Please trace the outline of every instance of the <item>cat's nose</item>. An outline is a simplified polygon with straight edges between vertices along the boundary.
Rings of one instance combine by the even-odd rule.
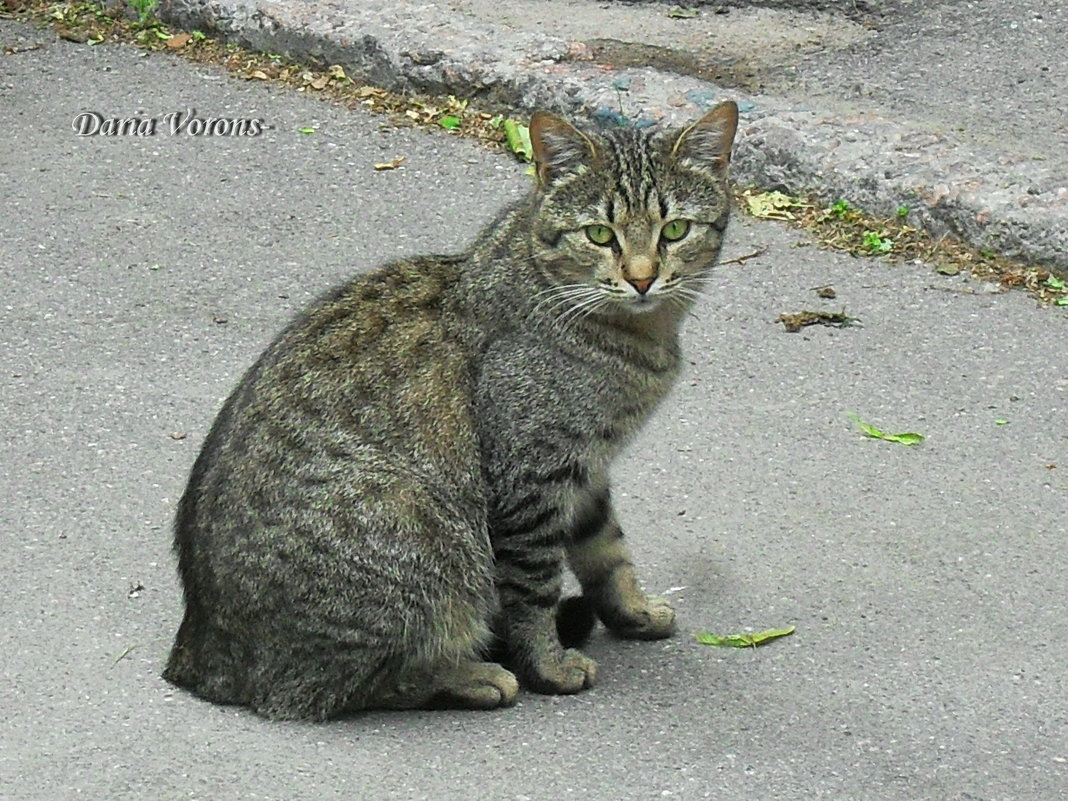
[[[633,279],[630,278],[626,279],[641,295],[645,295],[656,278],[654,276],[649,278]]]

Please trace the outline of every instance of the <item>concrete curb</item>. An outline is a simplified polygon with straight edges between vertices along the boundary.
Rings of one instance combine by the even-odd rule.
[[[1068,274],[1068,176],[1056,175],[1040,161],[969,147],[944,134],[874,116],[845,117],[817,109],[793,107],[775,98],[725,90],[697,79],[646,68],[613,69],[594,63],[583,43],[451,19],[445,10],[431,3],[377,0],[162,0],[158,11],[164,21],[186,28],[208,31],[256,50],[276,52],[321,65],[339,64],[356,79],[397,91],[453,94],[478,100],[482,105],[525,111],[542,108],[612,121],[621,105],[640,126],[693,118],[701,109],[729,96],[742,106],[742,134],[735,154],[734,173],[737,182],[799,194],[814,194],[828,201],[841,197],[872,213],[891,216],[901,204],[910,207],[909,221],[937,235],[952,234],[971,244]]]

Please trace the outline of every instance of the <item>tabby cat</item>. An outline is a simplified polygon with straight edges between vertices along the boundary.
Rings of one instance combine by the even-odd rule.
[[[673,634],[676,614],[666,602],[643,594],[611,503],[607,470],[612,459],[669,390],[680,368],[678,329],[719,255],[730,204],[726,173],[737,124],[737,105],[726,101],[684,129],[650,134],[627,127],[594,134],[542,111],[530,123],[537,185],[525,199],[504,210],[463,255],[410,258],[361,275],[319,299],[270,345],[228,398],[206,439],[176,513],[175,540],[186,610],[163,677],[213,702],[246,705],[267,718],[321,720],[367,708],[464,707],[486,709],[511,705],[521,684],[540,693],[575,693],[595,683],[597,664],[575,649],[597,617],[619,637],[653,639]],[[564,560],[582,585],[582,596],[560,604]]]

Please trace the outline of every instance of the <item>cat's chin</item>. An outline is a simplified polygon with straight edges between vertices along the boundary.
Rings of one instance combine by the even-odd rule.
[[[655,311],[663,306],[663,299],[660,297],[651,297],[644,295],[631,298],[624,302],[623,306],[626,311],[633,314],[642,315]]]

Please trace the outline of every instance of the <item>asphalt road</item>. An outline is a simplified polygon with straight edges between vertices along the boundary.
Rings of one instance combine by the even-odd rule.
[[[215,707],[175,690],[158,677],[181,612],[168,528],[188,470],[221,400],[258,352],[297,308],[342,277],[400,254],[457,249],[528,181],[518,164],[446,134],[393,129],[380,119],[166,57],[115,46],[79,47],[0,19],[0,43],[42,41],[42,48],[0,57],[0,405],[5,457],[0,463],[0,565],[0,795],[7,801],[70,799],[494,799],[843,799],[973,801],[1058,798],[1068,784],[1068,633],[1063,624],[1068,585],[1068,380],[1062,363],[1068,312],[916,265],[897,266],[829,254],[779,225],[735,219],[726,257],[768,248],[760,258],[724,267],[684,334],[690,365],[674,394],[616,470],[615,486],[647,587],[675,600],[681,633],[666,643],[617,642],[599,633],[588,650],[601,663],[601,682],[590,692],[563,699],[524,694],[515,708],[493,713],[374,713],[324,725],[271,724],[240,709]],[[163,116],[191,108],[202,118],[262,119],[269,128],[256,138],[169,136]],[[79,138],[71,123],[80,112],[161,119],[155,137]],[[757,650],[714,650],[692,641],[694,631],[732,632],[795,624],[795,635]],[[862,325],[787,334],[774,319],[785,311],[844,308]],[[922,431],[928,440],[916,449],[863,437],[846,418],[850,411],[890,431]],[[375,173],[371,164],[404,155],[403,168]],[[811,289],[834,285],[838,299],[824,302]]]

